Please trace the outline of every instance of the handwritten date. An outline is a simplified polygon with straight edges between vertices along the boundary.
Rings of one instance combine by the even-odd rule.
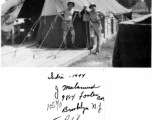
[[[55,80],[60,79],[65,79],[64,74],[57,74],[55,75],[52,71],[50,75],[48,78],[49,79]],[[74,74],[68,77],[72,78],[84,78],[86,74]]]

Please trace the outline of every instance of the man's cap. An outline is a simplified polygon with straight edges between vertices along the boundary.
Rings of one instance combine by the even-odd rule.
[[[71,1],[67,3],[67,5],[68,7],[70,3],[71,4],[72,3],[74,8],[75,4],[73,1]]]
[[[84,7],[87,7],[87,4],[84,4]]]
[[[89,5],[90,10],[92,6],[96,7],[96,4],[92,3]]]

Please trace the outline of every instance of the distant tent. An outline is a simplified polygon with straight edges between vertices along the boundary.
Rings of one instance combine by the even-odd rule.
[[[139,0],[133,8],[132,7],[133,12],[147,12],[148,10],[148,9],[145,2],[143,1],[141,1]]]
[[[57,14],[57,13],[66,8],[67,8],[67,3],[71,0],[10,0],[8,1],[2,5],[2,13],[4,14],[13,6],[17,5],[19,1],[20,2],[24,2],[24,4],[18,16],[18,18],[30,18],[34,21],[35,21],[39,18],[40,14],[41,16],[39,27],[39,31],[38,29],[36,40],[41,41],[42,41],[44,37],[48,31],[53,20]],[[117,1],[113,0],[72,0],[74,1],[76,5],[75,8],[81,10],[83,9],[84,4],[88,5],[93,2],[94,3],[97,5],[97,9],[104,13],[104,14],[110,11],[115,14],[119,14],[128,13],[132,11],[129,9],[127,9],[120,5]],[[62,20],[59,18],[56,23],[54,29],[51,30],[48,35],[44,43],[44,46],[49,47],[58,47],[61,43],[62,39],[62,35],[61,24]],[[86,43],[86,35],[84,31],[86,30],[85,27],[85,25],[83,21],[77,17],[74,23],[74,24],[76,32],[76,45],[79,46],[84,46]],[[68,35],[68,40],[70,45],[70,35]]]

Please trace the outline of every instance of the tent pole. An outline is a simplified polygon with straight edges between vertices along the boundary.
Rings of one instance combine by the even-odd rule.
[[[87,44],[86,45],[87,49],[91,49],[90,48],[88,37],[88,25],[86,21],[85,24],[86,28],[86,32]]]
[[[86,38],[87,40],[86,47],[88,50],[89,48],[91,53],[90,45],[88,37],[88,26],[87,21],[85,21],[86,31]],[[87,13],[86,8],[84,12],[86,14]]]
[[[45,7],[45,3],[44,5],[44,21],[42,22],[44,22],[43,35],[43,40],[45,35],[45,30],[46,20]]]

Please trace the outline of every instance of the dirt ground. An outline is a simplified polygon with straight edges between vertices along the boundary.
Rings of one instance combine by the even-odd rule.
[[[70,66],[71,67],[112,67],[112,58],[114,46],[115,40],[113,39],[111,40],[106,43],[102,45],[101,52],[97,55],[91,54],[84,58],[79,61],[78,61]]]

